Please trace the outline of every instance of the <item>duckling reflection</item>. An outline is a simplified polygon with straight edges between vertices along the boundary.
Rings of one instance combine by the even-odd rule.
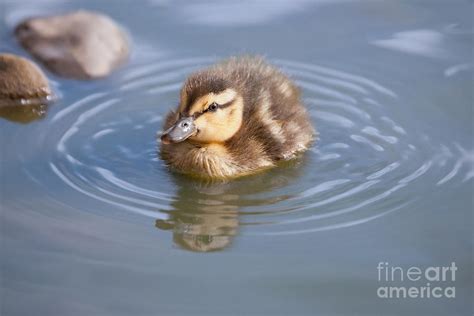
[[[186,191],[193,197],[192,190],[187,190],[183,187],[182,196],[174,205],[175,209],[168,220],[156,220],[156,228],[173,230],[173,242],[182,248],[193,251],[202,252],[218,251],[228,247],[231,243],[233,238],[238,232],[239,225],[238,206],[225,203],[227,198],[223,187],[215,186],[198,188],[195,192],[201,194],[200,198],[186,197]]]
[[[169,212],[169,218],[156,220],[155,226],[159,229],[172,231],[174,243],[179,247],[189,251],[202,252],[209,252],[220,251],[232,245],[234,238],[239,232],[240,226],[246,225],[240,221],[244,213],[242,209],[262,205],[271,205],[290,197],[282,193],[276,197],[267,197],[265,193],[285,187],[298,177],[302,169],[298,166],[302,162],[297,160],[287,164],[286,168],[268,171],[257,177],[244,178],[230,182],[209,182],[195,179],[191,180],[187,177],[175,174],[174,179],[178,187],[177,198],[172,204],[174,209]]]

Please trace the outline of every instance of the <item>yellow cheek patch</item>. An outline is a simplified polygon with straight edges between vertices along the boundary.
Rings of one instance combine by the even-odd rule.
[[[215,112],[207,112],[200,116],[195,120],[195,124],[199,131],[199,133],[190,139],[206,143],[221,143],[231,138],[240,128],[242,124],[243,114],[243,102],[242,97],[235,97],[235,98],[231,105],[228,107],[220,109]]]

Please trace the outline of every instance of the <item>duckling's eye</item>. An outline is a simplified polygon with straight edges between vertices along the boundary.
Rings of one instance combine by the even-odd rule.
[[[217,110],[218,108],[218,104],[215,102],[214,102],[210,104],[208,108],[209,111],[213,112]]]

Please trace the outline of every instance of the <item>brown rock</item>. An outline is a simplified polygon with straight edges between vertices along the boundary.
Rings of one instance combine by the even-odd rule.
[[[17,122],[26,123],[43,117],[46,111],[48,101],[52,100],[52,93],[47,79],[39,67],[32,62],[24,58],[10,54],[0,54],[0,117]]]
[[[32,62],[24,58],[10,54],[0,54],[0,107],[6,106],[31,104],[36,103],[50,99],[52,95],[47,79],[39,67]]]
[[[62,76],[79,79],[89,79],[103,77],[126,61],[129,53],[128,42],[125,34],[111,18],[98,13],[80,10],[68,14],[27,19],[18,25],[15,30],[15,34],[21,45],[53,72]]]

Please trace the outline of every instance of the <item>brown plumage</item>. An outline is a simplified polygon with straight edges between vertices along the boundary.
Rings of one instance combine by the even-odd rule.
[[[259,57],[233,57],[202,70],[191,74],[182,87],[178,110],[169,113],[165,121],[161,149],[163,159],[173,168],[180,172],[214,178],[229,178],[253,173],[263,168],[273,167],[279,161],[294,158],[298,152],[304,151],[313,139],[315,134],[307,113],[300,100],[300,92],[288,77]]]

